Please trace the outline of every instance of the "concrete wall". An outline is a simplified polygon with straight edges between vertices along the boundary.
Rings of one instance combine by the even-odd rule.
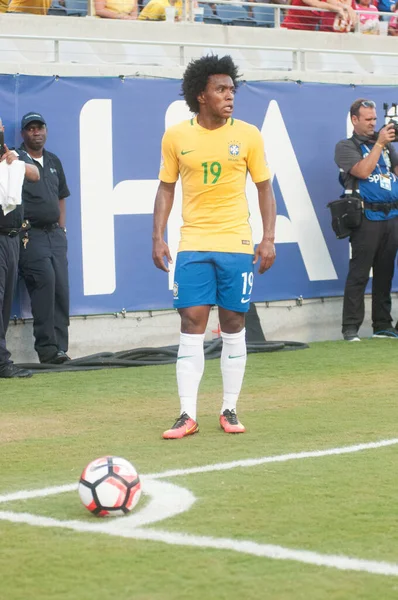
[[[143,347],[158,347],[178,344],[180,319],[177,311],[169,310],[165,311],[132,313],[104,316],[75,317],[71,319],[70,334],[70,357],[76,358],[106,351],[113,352]],[[328,298],[322,299],[304,300],[301,306],[295,301],[285,301],[266,304],[257,302],[256,307],[266,340],[282,340],[306,342],[341,339],[341,324],[342,298]],[[32,321],[10,323],[7,339],[8,346],[15,362],[38,362],[33,346]],[[368,337],[372,335],[371,320],[371,298],[366,296],[366,319],[360,331],[360,337]],[[211,311],[208,327],[206,331],[206,340],[210,340],[217,336],[218,321],[217,308]],[[393,316],[398,320],[398,294],[393,294]]]
[[[181,53],[179,48],[158,45],[163,42],[196,43],[202,44],[202,48],[184,48],[185,65],[191,57],[200,55],[203,49],[217,51],[217,45],[223,44],[243,65],[245,78],[249,80],[295,80],[360,84],[396,85],[398,81],[398,61],[396,56],[381,58],[374,62],[371,56],[363,55],[359,56],[325,55],[325,50],[346,50],[352,52],[388,52],[397,53],[397,42],[394,37],[366,35],[292,31],[281,29],[221,26],[187,22],[181,23],[122,21],[89,17],[48,17],[18,14],[1,14],[0,19],[0,45],[2,52],[1,73],[13,73],[70,76],[146,76],[181,77],[184,67],[181,63]],[[281,53],[277,50],[284,48],[304,48],[318,50],[308,55],[307,70],[296,71],[281,67]],[[90,38],[77,44],[71,41],[60,43],[60,62],[54,62],[54,45],[52,41],[7,39],[2,37],[12,35],[35,35],[66,38]],[[274,52],[264,51],[241,52],[235,48],[240,45],[248,45],[274,48]],[[136,46],[134,53],[122,40],[154,41],[154,46]],[[106,40],[121,40],[116,45]]]

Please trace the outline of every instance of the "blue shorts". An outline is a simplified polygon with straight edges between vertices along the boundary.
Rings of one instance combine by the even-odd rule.
[[[251,294],[253,286],[253,254],[215,252],[203,251],[183,251],[178,253],[175,274],[175,280],[173,288],[174,302],[174,308],[185,308],[193,306],[216,305],[225,309],[237,312],[247,312],[249,309]]]

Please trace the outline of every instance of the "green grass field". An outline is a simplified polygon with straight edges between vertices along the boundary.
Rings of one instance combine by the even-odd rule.
[[[189,510],[141,529],[165,540],[137,539],[97,532],[89,528],[110,523],[92,516],[80,503],[77,491],[0,503],[0,600],[183,600],[265,599],[276,600],[388,600],[398,598],[398,444],[384,447],[337,455],[305,458],[160,478],[156,481],[170,483],[193,493],[197,500]],[[160,433],[171,425],[178,413],[174,365],[73,373],[39,374],[27,381],[3,381],[0,385],[0,495],[77,482],[86,463],[105,454],[120,455],[132,462],[146,481],[145,474],[265,457],[331,449],[397,438],[398,406],[396,388],[398,345],[397,340],[364,340],[359,343],[332,342],[312,344],[309,350],[250,355],[238,413],[248,432],[244,435],[228,436],[219,429],[218,416],[221,403],[221,379],[218,360],[207,361],[199,402],[199,434],[177,441],[162,441]],[[262,548],[269,544],[289,550],[310,551],[321,557],[335,555],[380,563],[394,563],[396,575],[371,572],[341,568],[303,562],[302,551],[296,560],[278,560],[244,551],[246,541]],[[39,526],[5,520],[4,511],[25,518],[21,513],[30,513],[36,524],[40,516],[57,520],[58,526]],[[73,521],[88,531],[63,527],[61,521]],[[145,494],[134,512],[147,508],[150,498]],[[232,544],[225,549],[210,546],[214,539]],[[124,531],[128,518],[114,519]],[[192,540],[202,540],[203,547],[194,546]]]

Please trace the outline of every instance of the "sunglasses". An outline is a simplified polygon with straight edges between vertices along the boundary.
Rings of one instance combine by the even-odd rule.
[[[376,103],[373,101],[369,100],[365,100],[360,103],[360,105],[366,108],[374,108],[376,107]]]

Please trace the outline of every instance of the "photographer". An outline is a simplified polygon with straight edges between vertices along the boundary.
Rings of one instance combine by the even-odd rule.
[[[375,130],[377,117],[375,104],[372,100],[357,99],[349,109],[354,131],[352,138],[338,142],[335,151],[335,161],[340,169],[340,180],[347,191],[359,194],[363,201],[363,217],[359,226],[352,230],[350,237],[352,252],[344,294],[342,331],[345,341],[359,341],[358,332],[364,318],[364,295],[371,268],[373,268],[372,301],[372,313],[373,337],[398,337],[398,332],[392,327],[391,308],[391,289],[395,259],[398,247],[398,155],[390,142],[396,141],[396,129],[398,125],[392,122],[386,125],[377,134]]]

